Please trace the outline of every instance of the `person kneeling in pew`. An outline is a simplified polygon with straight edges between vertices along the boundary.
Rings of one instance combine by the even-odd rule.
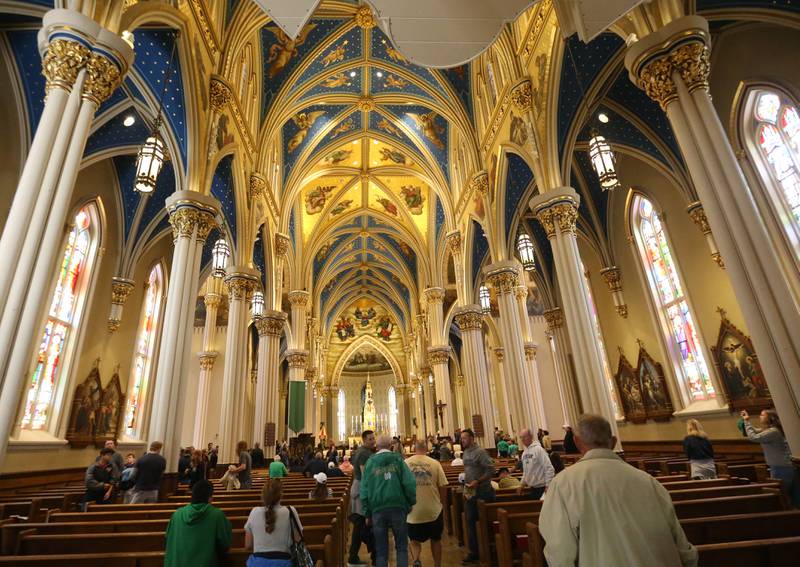
[[[176,510],[172,515],[166,531],[166,550],[164,563],[165,567],[212,567],[224,564],[224,555],[231,546],[232,536],[232,526],[224,512],[210,504],[213,493],[213,486],[208,480],[202,479],[193,484],[191,503]]]

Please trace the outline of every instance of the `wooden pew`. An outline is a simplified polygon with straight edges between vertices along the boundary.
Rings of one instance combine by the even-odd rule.
[[[510,566],[520,563],[522,553],[518,544],[519,536],[526,536],[526,526],[529,522],[538,524],[539,512],[509,514],[508,509],[500,508],[497,514],[497,529],[494,535],[497,563],[501,566]],[[525,549],[527,549],[527,537],[525,537]]]
[[[800,556],[800,537],[791,537],[787,538],[768,539],[705,545],[697,546],[699,554],[699,567],[730,567],[734,565],[742,565],[764,567],[786,567],[792,565],[796,565]]]
[[[765,483],[763,484],[751,484],[705,488],[700,488],[684,490],[673,490],[669,492],[673,502],[685,500],[712,499],[728,496],[740,496],[758,494],[773,490],[780,490],[779,483]]]
[[[493,535],[494,531],[494,525],[497,521],[497,514],[500,509],[505,509],[509,514],[522,513],[538,513],[541,509],[543,500],[521,500],[519,496],[517,501],[493,502],[478,502],[478,521],[477,532],[480,564],[485,567],[491,566],[495,539]]]
[[[697,500],[688,500],[673,502],[678,519],[699,518],[709,516],[716,516],[740,514],[748,514],[779,511],[784,509],[785,505],[782,495],[772,491],[761,494],[723,497],[712,500],[703,499]]]
[[[792,510],[752,514],[743,514],[726,516],[696,518],[680,520],[688,541],[696,545],[705,545],[738,541],[782,538],[800,536],[800,510]]]

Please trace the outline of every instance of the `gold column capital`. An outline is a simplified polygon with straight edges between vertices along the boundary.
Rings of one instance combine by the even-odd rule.
[[[169,222],[173,230],[173,238],[176,239],[180,237],[191,237],[197,228],[196,238],[200,242],[204,242],[213,228],[217,226],[214,214],[211,212],[197,209],[193,207],[181,207],[170,212]]]
[[[489,192],[489,180],[487,170],[481,170],[473,176],[469,183],[469,187],[471,191],[477,192],[484,198],[488,196]]]
[[[252,172],[250,176],[249,181],[249,194],[250,198],[255,198],[265,193],[267,185],[266,178],[261,174],[256,172]]]
[[[441,346],[437,347],[433,347],[428,349],[428,363],[432,366],[446,364],[448,363],[451,351],[451,347],[447,346]]]
[[[498,347],[494,349],[494,353],[497,359],[498,363],[502,363],[504,360],[504,348],[500,347]]]
[[[201,370],[209,371],[213,368],[215,361],[218,356],[217,352],[210,351],[208,352],[202,352],[198,354],[199,358]]]
[[[45,92],[49,92],[51,88],[57,87],[70,92],[77,78],[78,72],[85,66],[91,55],[89,48],[79,42],[68,39],[55,39],[49,43],[42,62],[42,73],[46,79]]]
[[[288,252],[290,244],[290,239],[287,235],[280,233],[276,233],[274,243],[276,256],[280,257],[284,257]]]
[[[286,357],[288,364],[290,368],[299,368],[306,369],[309,356],[308,351],[300,350],[292,350],[287,352]]]
[[[551,201],[540,204],[534,211],[535,216],[546,232],[548,239],[552,239],[557,232],[564,233],[575,234],[578,215],[578,204],[575,199],[569,196],[560,195]]]
[[[461,253],[462,239],[460,230],[453,230],[445,235],[446,241],[447,246],[450,250],[453,255],[457,255]]]
[[[306,307],[308,304],[310,296],[310,293],[304,290],[295,290],[289,292],[287,297],[290,304],[294,307]]]
[[[519,269],[510,263],[502,263],[498,262],[484,268],[486,279],[495,290],[500,294],[509,294],[514,292],[515,288],[519,286]]]
[[[483,320],[483,314],[479,306],[475,305],[469,305],[459,309],[454,316],[455,321],[461,331],[478,330],[482,330]]]
[[[622,291],[622,283],[621,270],[616,266],[610,266],[604,268],[599,272],[611,292],[615,292]]]
[[[517,299],[523,301],[527,298],[528,294],[528,289],[526,285],[520,284],[514,288],[514,294]]]
[[[534,343],[525,343],[524,348],[525,356],[526,360],[535,360],[538,348],[538,345]]]
[[[261,318],[255,320],[255,323],[259,336],[264,336],[266,335],[278,337],[282,334],[287,315],[284,312],[267,310],[262,316]]]
[[[233,271],[226,276],[224,280],[228,290],[229,301],[243,301],[248,299],[256,288],[260,286],[258,279],[252,274]]]
[[[711,230],[702,204],[699,200],[689,205],[686,210],[691,219],[698,227],[704,235],[710,234]]]
[[[83,99],[92,102],[99,107],[114,91],[121,84],[124,72],[116,63],[107,57],[97,52],[92,52],[86,64],[87,77],[82,95]]]
[[[442,303],[445,296],[445,290],[440,287],[429,287],[424,290],[424,294],[427,304]]]
[[[222,296],[218,293],[206,293],[204,297],[204,302],[207,307],[219,307],[222,301]]]
[[[564,320],[563,310],[559,307],[558,307],[544,311],[543,315],[548,325],[548,329],[552,331],[559,328],[563,326]]]
[[[129,279],[117,276],[112,277],[112,304],[120,305],[124,305],[127,299],[132,292],[135,286],[134,280]]]

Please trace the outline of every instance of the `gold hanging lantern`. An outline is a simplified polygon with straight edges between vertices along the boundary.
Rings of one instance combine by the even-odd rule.
[[[616,170],[616,158],[611,146],[606,139],[594,129],[589,144],[589,156],[593,167],[598,177],[601,187],[604,191],[608,190],[612,190],[620,186]]]

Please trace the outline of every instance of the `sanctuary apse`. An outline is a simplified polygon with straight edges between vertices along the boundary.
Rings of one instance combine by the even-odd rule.
[[[655,0],[634,8],[592,37],[577,37],[554,1],[540,0],[499,22],[489,47],[474,57],[435,66],[389,33],[371,3],[324,0],[294,36],[251,0],[205,1],[48,2],[0,1],[0,120],[2,259],[0,278],[0,471],[83,465],[95,454],[90,446],[112,437],[133,451],[162,440],[172,470],[180,447],[219,444],[223,463],[232,459],[238,440],[261,443],[270,457],[275,441],[317,432],[324,421],[328,440],[343,442],[363,428],[364,389],[372,387],[376,426],[399,436],[447,434],[471,426],[483,447],[494,447],[493,430],[559,429],[587,411],[609,417],[623,442],[680,439],[688,416],[701,416],[710,435],[736,438],[735,411],[776,406],[795,456],[800,452],[800,81],[796,65],[800,13],[791,2]]]

